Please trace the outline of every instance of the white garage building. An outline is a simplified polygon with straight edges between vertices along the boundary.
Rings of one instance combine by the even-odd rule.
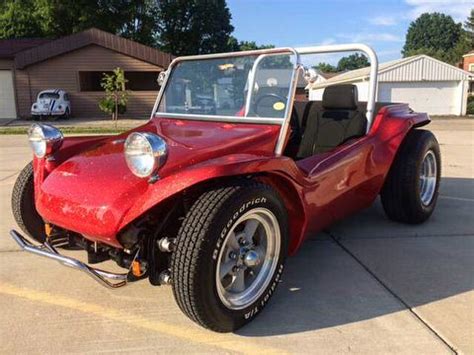
[[[13,82],[12,70],[8,69],[2,69],[0,62],[0,119],[12,119],[17,117],[16,112],[14,91]]]
[[[413,110],[420,112],[426,112],[433,115],[465,115],[466,111],[469,81],[474,78],[471,73],[425,55],[419,55],[379,64],[378,89],[377,102],[407,102]],[[352,83],[358,87],[360,101],[367,101],[369,67],[343,73],[325,81],[313,84],[309,91],[309,100],[321,100],[324,88],[333,84]]]

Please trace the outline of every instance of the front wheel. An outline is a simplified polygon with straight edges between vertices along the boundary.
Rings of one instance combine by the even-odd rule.
[[[441,172],[441,162],[439,145],[435,137],[430,131],[416,129],[409,132],[402,144],[388,175],[381,193],[381,201],[387,216],[391,219],[400,222],[415,224],[421,223],[428,219],[434,211],[437,201]]]
[[[171,262],[171,269],[173,292],[178,305],[187,316],[199,324],[214,331],[225,332],[236,330],[250,321],[262,310],[274,292],[281,276],[287,251],[288,231],[287,213],[283,204],[277,193],[268,186],[257,182],[243,181],[235,184],[205,192],[195,202],[187,215],[179,232]]]
[[[32,162],[29,162],[20,173],[14,185],[11,201],[13,215],[18,225],[25,233],[39,242],[45,242],[46,236],[43,220],[36,210],[34,196],[34,174]]]

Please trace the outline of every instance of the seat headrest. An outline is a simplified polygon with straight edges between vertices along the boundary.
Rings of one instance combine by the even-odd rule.
[[[323,95],[322,101],[322,105],[324,109],[349,110],[353,110],[357,109],[358,101],[358,93],[357,86],[350,84],[342,84],[340,85],[336,85],[330,86],[325,88]]]

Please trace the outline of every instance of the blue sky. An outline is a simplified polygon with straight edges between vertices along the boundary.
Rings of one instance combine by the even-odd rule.
[[[474,4],[473,0],[343,0],[226,0],[232,14],[232,23],[235,28],[234,36],[241,40],[255,41],[259,44],[273,44],[277,46],[293,46],[358,42],[366,43],[374,47],[378,54],[381,62],[400,58],[406,32],[410,22],[424,12],[441,12],[451,15],[458,22],[464,22]],[[331,62],[335,59],[325,58]]]

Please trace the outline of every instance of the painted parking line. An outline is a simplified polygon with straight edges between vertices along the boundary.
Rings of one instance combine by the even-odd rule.
[[[0,177],[0,182],[4,182],[14,177],[20,173],[20,170],[13,172],[8,175],[1,178]]]
[[[221,334],[199,329],[191,329],[191,327],[183,327],[149,319],[139,315],[135,315],[116,309],[82,301],[67,297],[27,288],[20,288],[10,284],[4,283],[0,283],[0,294],[13,296],[35,302],[62,307],[123,323],[136,327],[196,343],[222,349],[222,350],[245,354],[281,354],[286,353],[282,350],[276,349],[249,342],[247,338],[239,337],[237,340],[235,335]]]
[[[474,202],[474,199],[468,198],[457,197],[444,195],[439,195],[439,198],[445,199],[449,199],[458,201],[469,202]]]

